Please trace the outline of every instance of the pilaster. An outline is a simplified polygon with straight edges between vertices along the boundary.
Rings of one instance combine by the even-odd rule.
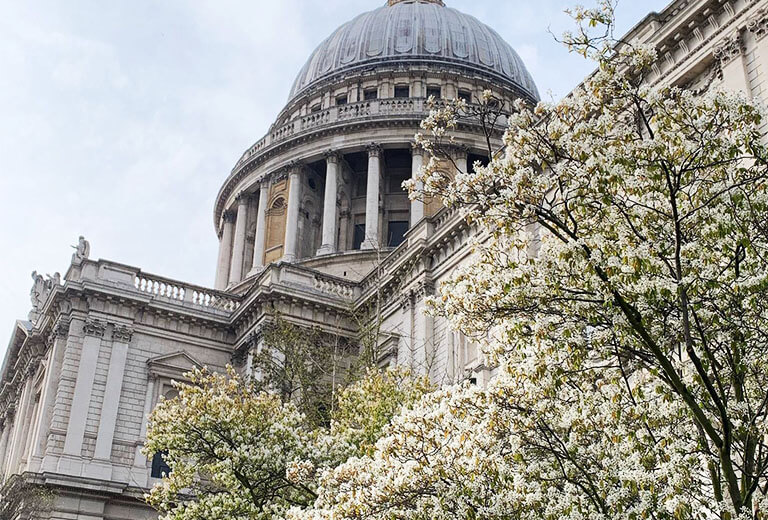
[[[114,325],[112,332],[112,341],[110,361],[107,376],[104,398],[102,406],[94,455],[97,462],[90,466],[91,470],[98,470],[99,475],[92,471],[91,476],[100,476],[106,479],[111,478],[111,454],[125,369],[128,350],[133,334],[133,329],[124,325]]]
[[[81,454],[89,405],[91,397],[101,342],[105,332],[106,327],[105,323],[94,319],[89,319],[84,323],[83,328],[84,335],[77,375],[68,422],[63,452],[66,455],[79,458]],[[59,470],[63,469],[60,461]]]

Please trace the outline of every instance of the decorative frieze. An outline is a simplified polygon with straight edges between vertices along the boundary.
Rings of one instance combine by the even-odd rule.
[[[99,320],[93,319],[89,319],[85,321],[83,327],[83,331],[87,337],[88,336],[103,337],[106,329],[106,324]]]

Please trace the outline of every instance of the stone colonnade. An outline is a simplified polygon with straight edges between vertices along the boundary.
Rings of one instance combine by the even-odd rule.
[[[222,217],[218,261],[215,288],[221,290],[261,271],[263,267],[266,245],[266,231],[270,181],[265,179],[259,186],[253,261],[246,274],[244,263],[249,206],[256,202],[254,195],[242,193],[237,199],[235,209],[226,211]],[[361,246],[363,250],[378,249],[382,244],[379,208],[382,194],[383,152],[379,145],[371,144],[366,148],[368,156],[368,170],[366,190],[365,221],[365,239]],[[337,204],[338,186],[343,156],[339,151],[330,151],[325,154],[327,168],[322,219],[322,241],[316,255],[326,255],[338,252],[337,234],[339,215]],[[282,261],[293,262],[299,259],[298,249],[299,245],[298,226],[301,198],[302,164],[293,163],[288,166],[289,190],[286,214],[284,245]],[[410,201],[410,226],[414,226],[425,217],[424,203],[419,200]],[[423,150],[412,146],[411,176],[415,177],[424,163]]]

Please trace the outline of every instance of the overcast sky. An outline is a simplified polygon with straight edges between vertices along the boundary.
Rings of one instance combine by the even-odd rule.
[[[213,229],[212,210],[216,191],[244,150],[263,135],[285,102],[293,79],[313,49],[337,27],[361,12],[379,7],[385,0],[67,0],[0,0],[0,317],[0,351],[4,349],[15,318],[25,318],[30,306],[31,271],[65,273],[78,234],[91,241],[91,256],[137,266],[147,272],[207,286],[213,283],[218,243]],[[572,26],[562,11],[576,0],[446,0],[448,5],[473,15],[497,30],[521,55],[544,97],[559,98],[576,85],[592,68],[589,63],[563,49],[547,31],[558,34]],[[663,9],[667,0],[623,0],[618,11],[619,31],[627,31],[650,11]]]

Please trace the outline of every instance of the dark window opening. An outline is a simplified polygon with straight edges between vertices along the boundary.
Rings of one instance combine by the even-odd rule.
[[[477,378],[473,377],[472,376],[469,380],[469,383],[472,385],[477,385]]]
[[[408,86],[396,86],[395,89],[394,97],[397,98],[406,98],[410,97],[410,87]]]
[[[346,105],[348,102],[348,96],[349,95],[345,94],[335,98],[335,104],[338,106]]]
[[[154,478],[162,478],[170,474],[171,470],[170,466],[165,462],[163,455],[168,453],[166,452],[158,452],[154,454],[152,461],[151,476]]]
[[[312,114],[320,111],[321,109],[321,105],[319,104],[312,106],[310,110]]]
[[[364,173],[358,174],[355,178],[355,186],[354,197],[363,197],[367,195],[367,175]]]
[[[458,94],[458,98],[466,102],[467,103],[471,103],[472,101],[472,96],[470,92],[466,91],[462,91],[460,90]]]
[[[441,97],[441,88],[439,87],[427,87],[427,97],[433,97],[436,99],[440,99]]]
[[[469,173],[475,173],[475,163],[478,162],[483,166],[487,166],[489,163],[489,159],[485,156],[477,155],[473,154],[469,154],[468,159],[468,165]]]
[[[315,179],[309,176],[307,180],[309,188],[314,191],[318,190],[317,189],[317,183]]]
[[[403,243],[405,239],[404,235],[409,230],[409,223],[406,221],[390,221],[388,224],[388,247],[396,247]]]
[[[390,174],[389,180],[388,193],[392,194],[396,194],[405,192],[405,190],[402,186],[403,182],[404,182],[410,178],[410,175],[404,174]]]
[[[353,250],[360,250],[363,242],[365,239],[365,224],[355,224],[354,228],[353,245]]]
[[[378,93],[376,89],[368,89],[364,91],[364,100],[376,100],[378,97]]]

